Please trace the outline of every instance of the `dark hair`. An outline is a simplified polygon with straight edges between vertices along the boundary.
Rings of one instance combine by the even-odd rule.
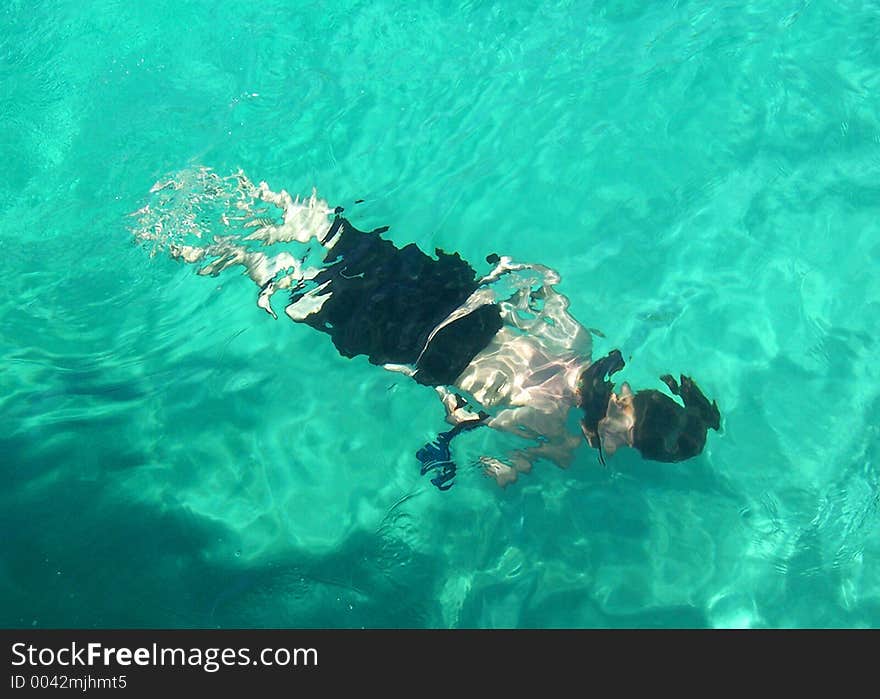
[[[720,413],[715,402],[710,403],[698,387],[689,377],[681,375],[681,386],[669,374],[661,377],[673,393],[683,399],[684,407],[665,394],[655,390],[640,390],[633,398],[635,417],[633,439],[633,446],[647,459],[665,462],[678,462],[698,455],[704,447],[708,428],[718,430],[720,426]]]
[[[624,368],[625,363],[619,350],[615,349],[606,356],[593,363],[581,374],[578,384],[579,399],[577,404],[584,412],[582,423],[585,435],[591,447],[599,449],[601,458],[601,445],[598,433],[598,423],[605,416],[614,384],[605,378]]]

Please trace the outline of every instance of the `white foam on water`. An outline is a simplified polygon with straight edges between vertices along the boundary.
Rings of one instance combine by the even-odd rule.
[[[136,222],[130,229],[137,241],[150,248],[151,255],[164,254],[188,264],[199,264],[199,275],[215,276],[228,269],[240,266],[260,289],[257,305],[276,319],[276,314],[271,305],[271,295],[277,290],[290,288],[295,282],[311,279],[317,272],[317,267],[307,267],[314,243],[319,244],[329,230],[333,208],[314,191],[307,197],[291,196],[286,190],[274,191],[263,181],[256,185],[241,170],[231,175],[219,175],[210,168],[201,166],[181,170],[151,186],[148,203],[130,215]]]

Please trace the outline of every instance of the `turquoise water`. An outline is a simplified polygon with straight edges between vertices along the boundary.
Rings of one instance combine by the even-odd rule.
[[[873,2],[295,2],[4,2],[0,3],[0,196],[0,460],[0,626],[304,626],[357,627],[880,626],[877,321],[880,316],[880,4]],[[703,456],[675,466],[645,462],[634,452],[616,454],[605,469],[585,447],[567,471],[546,462],[504,491],[467,464],[502,442],[478,429],[455,444],[462,470],[453,489],[441,494],[419,475],[413,452],[443,427],[443,410],[430,390],[335,351],[327,337],[258,310],[251,282],[234,272],[212,279],[132,244],[129,214],[145,204],[151,185],[171,173],[201,164],[225,173],[242,168],[256,181],[341,204],[360,229],[390,224],[389,239],[457,251],[476,262],[492,251],[553,266],[579,320],[603,332],[596,353],[619,347],[630,360],[624,379],[658,389],[661,372],[690,373],[721,406],[724,432],[711,434]]]

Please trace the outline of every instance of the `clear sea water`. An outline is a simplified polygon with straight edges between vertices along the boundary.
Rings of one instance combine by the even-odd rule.
[[[7,627],[409,627],[782,627],[880,625],[880,558],[877,325],[880,306],[880,3],[863,1],[347,1],[245,3],[3,0],[0,4],[0,414],[0,625]],[[454,250],[477,262],[493,251],[557,268],[576,317],[603,332],[596,353],[619,347],[630,360],[624,379],[657,389],[662,372],[689,373],[720,404],[724,422],[699,458],[674,466],[645,462],[634,452],[616,454],[605,469],[585,447],[568,471],[545,463],[503,491],[468,463],[499,443],[478,429],[455,444],[462,468],[453,490],[441,494],[419,475],[413,452],[444,427],[442,409],[431,390],[336,352],[327,337],[258,310],[250,281],[234,273],[210,279],[132,244],[127,214],[142,206],[154,181],[197,164],[228,173],[242,167],[254,180],[342,204],[360,229],[390,224],[390,240]]]

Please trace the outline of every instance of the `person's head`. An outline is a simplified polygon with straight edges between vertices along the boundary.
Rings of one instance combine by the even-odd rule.
[[[673,394],[682,398],[683,406],[667,395],[653,389],[641,390],[633,394],[627,383],[623,384],[619,395],[614,393],[614,384],[605,378],[624,367],[624,363],[619,351],[615,350],[606,357],[592,364],[582,375],[579,384],[579,405],[584,411],[582,429],[590,445],[604,453],[612,454],[622,444],[634,447],[647,459],[664,462],[678,462],[698,455],[704,447],[708,428],[718,430],[720,426],[720,414],[715,402],[710,403],[690,377],[682,375],[680,386],[669,374],[661,377]]]
[[[720,413],[715,402],[710,403],[691,379],[682,374],[680,387],[672,377],[667,375],[662,378],[674,394],[683,397],[684,407],[660,391],[651,389],[639,391],[633,398],[634,420],[633,445],[647,459],[664,462],[678,462],[700,454],[704,447],[708,429],[718,430],[720,426]]]

